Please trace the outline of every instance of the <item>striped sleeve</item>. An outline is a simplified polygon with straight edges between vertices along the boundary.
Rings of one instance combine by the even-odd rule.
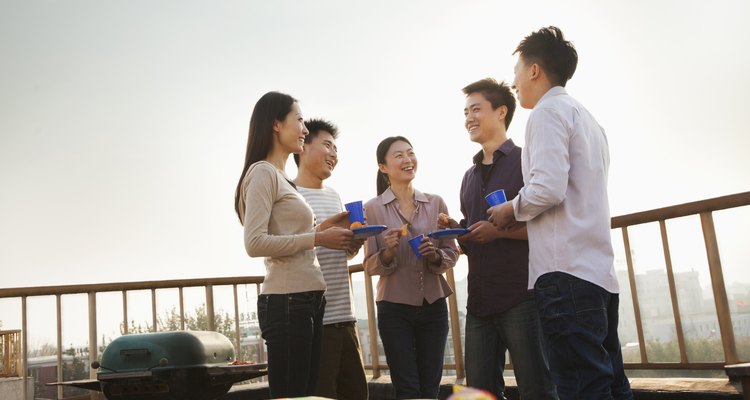
[[[353,306],[353,298],[348,271],[348,261],[346,251],[336,250],[320,247],[316,247],[316,256],[326,282],[327,290],[325,295],[327,302],[323,323],[328,324],[351,321],[355,321]],[[330,188],[326,187],[322,189],[297,188],[314,211],[318,224],[330,217],[339,213],[343,210],[342,203],[337,192]]]

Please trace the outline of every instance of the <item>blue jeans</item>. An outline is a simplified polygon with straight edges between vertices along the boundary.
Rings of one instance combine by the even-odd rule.
[[[550,365],[557,386],[560,399],[633,399],[629,383],[624,372],[622,356],[617,330],[619,297],[592,283],[562,272],[552,272],[540,276],[535,284],[535,293],[545,341],[548,350]]]
[[[480,317],[468,312],[466,318],[465,337],[466,353],[465,357],[467,386],[492,392],[498,399],[505,399],[504,395],[505,385],[503,377],[506,349],[510,352],[521,399],[558,399],[543,347],[541,329],[536,304],[532,298],[500,313],[485,317]]]
[[[444,353],[448,331],[448,313],[446,299],[442,298],[431,304],[425,302],[420,307],[383,301],[377,302],[378,327],[397,399],[437,399],[442,372]]]
[[[322,344],[322,337],[323,328],[322,321],[326,302],[322,290],[296,293],[260,295],[258,299],[258,317],[262,336],[266,342],[268,361],[268,378],[271,398],[298,397],[309,396],[313,394],[317,382]]]

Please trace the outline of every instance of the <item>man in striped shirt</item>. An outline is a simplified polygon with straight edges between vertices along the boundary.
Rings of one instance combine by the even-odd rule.
[[[353,310],[353,298],[348,274],[347,261],[356,254],[364,240],[355,240],[347,251],[316,247],[316,255],[326,282],[327,288],[325,295],[327,302],[323,321],[324,327],[324,334],[319,377],[315,395],[335,399],[366,399],[368,395],[367,384],[355,324],[356,320]],[[317,119],[305,120],[309,133],[305,138],[303,153],[293,155],[299,170],[295,182],[298,190],[313,209],[317,222],[342,212],[342,203],[339,194],[331,188],[323,185],[323,181],[330,177],[338,161],[335,140],[338,134],[337,127],[328,121]]]

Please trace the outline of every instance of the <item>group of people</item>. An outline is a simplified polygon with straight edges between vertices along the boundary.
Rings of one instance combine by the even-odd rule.
[[[250,257],[264,257],[267,272],[258,301],[258,321],[267,346],[270,395],[275,398],[315,395],[337,399],[366,399],[368,392],[352,307],[347,261],[364,247],[364,271],[379,276],[376,299],[378,328],[397,399],[437,398],[448,331],[447,297],[454,292],[442,275],[455,265],[460,252],[455,240],[423,238],[415,252],[407,239],[444,228],[467,228],[468,232],[456,238],[461,252],[468,257],[468,296],[465,335],[466,385],[485,390],[503,400],[505,353],[510,353],[521,399],[633,399],[624,371],[617,332],[619,287],[614,273],[607,191],[609,158],[606,134],[593,116],[564,90],[577,65],[577,51],[557,27],[547,27],[532,33],[521,41],[513,54],[519,54],[512,86],[489,78],[465,86],[465,126],[470,140],[482,146],[463,178],[460,194],[461,219],[447,218],[447,206],[440,196],[419,191],[412,185],[419,164],[410,140],[402,136],[387,137],[377,146],[377,196],[364,204],[367,224],[389,227],[378,235],[356,240],[337,192],[323,184],[337,166],[337,126],[322,119],[305,120],[295,98],[278,92],[266,93],[256,104],[251,117],[245,163],[235,194],[235,209],[244,228],[244,242]],[[526,126],[524,150],[506,136],[516,107],[515,91],[522,108],[532,109]],[[509,201],[489,208],[485,195],[503,188]],[[291,153],[299,169],[292,181],[283,169]]]

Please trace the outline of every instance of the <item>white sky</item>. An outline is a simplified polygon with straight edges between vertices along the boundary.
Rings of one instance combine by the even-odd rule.
[[[328,183],[340,192],[343,201],[366,200],[375,195],[375,146],[384,137],[399,134],[411,139],[420,162],[415,187],[444,197],[452,214],[459,215],[458,194],[461,178],[478,146],[468,141],[463,125],[463,86],[484,77],[512,80],[513,51],[522,37],[543,26],[558,25],[579,50],[579,66],[567,89],[591,110],[608,132],[611,152],[610,199],[613,216],[750,190],[749,134],[747,124],[750,87],[750,3],[746,1],[550,1],[532,2],[466,1],[380,1],[367,4],[348,1],[0,1],[0,287],[11,287],[265,274],[261,260],[247,257],[233,206],[234,189],[242,167],[251,110],[258,98],[270,89],[286,92],[299,99],[304,115],[329,118],[340,126],[340,165]],[[717,217],[723,261],[732,281],[750,281],[747,272],[750,212],[743,211]],[[519,109],[508,132],[520,146],[528,111]],[[673,256],[683,269],[692,268],[691,257]],[[289,176],[295,173],[290,157]]]

